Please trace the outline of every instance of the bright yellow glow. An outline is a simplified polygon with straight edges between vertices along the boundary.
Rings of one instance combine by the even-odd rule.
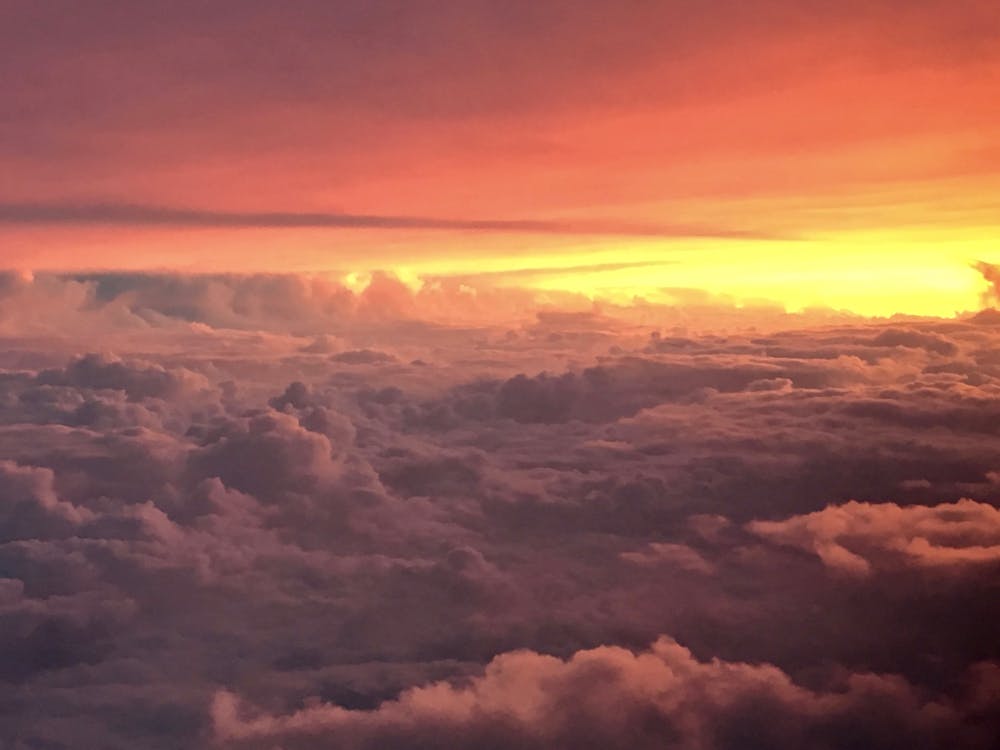
[[[986,284],[970,264],[975,261],[1000,262],[1000,225],[863,227],[849,226],[836,234],[804,233],[804,240],[585,238],[518,236],[497,237],[442,233],[434,236],[390,233],[374,235],[340,233],[334,246],[329,232],[236,232],[144,233],[133,240],[144,247],[143,257],[113,255],[97,266],[108,268],[176,268],[190,272],[241,271],[328,273],[356,293],[365,290],[376,270],[390,271],[412,290],[433,277],[452,277],[469,288],[494,286],[570,292],[626,304],[639,296],[651,302],[678,302],[683,295],[676,290],[699,290],[737,305],[767,301],[792,311],[825,306],[864,315],[890,316],[895,313],[947,316],[979,308]],[[19,265],[39,270],[65,268],[60,256],[47,257],[45,242],[27,242]],[[93,248],[95,258],[106,237],[101,233],[74,233],[75,246],[83,250]],[[168,261],[178,247],[200,261],[182,264]]]
[[[944,316],[978,308],[986,283],[969,264],[976,259],[990,259],[996,252],[987,239],[996,233],[986,230],[958,236],[869,232],[805,241],[717,241],[623,242],[610,249],[589,247],[549,255],[509,258],[498,257],[419,264],[408,269],[411,274],[490,275],[490,281],[501,286],[519,286],[551,291],[568,291],[625,303],[639,296],[652,302],[678,302],[687,290],[700,290],[737,304],[774,303],[794,312],[813,307],[827,307],[872,316],[889,316],[895,313]]]
[[[343,285],[355,293],[362,291],[368,284],[370,280],[370,274],[355,272],[351,272],[342,276],[340,280]]]

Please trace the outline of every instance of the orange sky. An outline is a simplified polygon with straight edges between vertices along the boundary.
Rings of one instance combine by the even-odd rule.
[[[984,284],[971,262],[1000,260],[1000,4],[975,0],[715,2],[432,3],[296,3],[247,2],[175,3],[168,11],[115,2],[55,13],[43,3],[12,1],[0,9],[0,161],[0,250],[3,266],[22,268],[179,268],[189,270],[395,270],[404,277],[499,272],[535,267],[575,271],[510,276],[506,281],[617,298],[662,296],[661,288],[696,288],[744,299],[770,298],[793,308],[822,304],[869,314],[945,314],[976,307]],[[181,215],[155,218],[130,206],[198,211],[200,227]],[[300,214],[320,214],[336,223],[347,213],[358,227],[310,227]],[[586,271],[582,266],[625,262],[651,265]],[[412,217],[405,228],[386,229],[384,217]]]

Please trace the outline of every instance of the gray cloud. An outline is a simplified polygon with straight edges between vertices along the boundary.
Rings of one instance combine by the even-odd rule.
[[[464,219],[376,214],[360,214],[329,212],[248,212],[209,210],[115,203],[46,204],[36,203],[2,203],[0,207],[0,224],[65,225],[106,225],[159,227],[248,228],[303,228],[471,231],[475,232],[676,238],[695,237],[746,239],[776,239],[775,235],[745,229],[684,224],[647,224],[599,220]]]

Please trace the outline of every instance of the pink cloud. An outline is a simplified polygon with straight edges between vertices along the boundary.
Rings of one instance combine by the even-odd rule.
[[[854,575],[867,575],[875,569],[897,565],[924,567],[944,567],[1000,561],[1000,510],[989,504],[963,499],[956,502],[929,506],[901,507],[893,503],[866,503],[853,501],[782,521],[754,521],[748,524],[748,530],[770,541],[793,546],[813,552],[829,567]]]
[[[510,747],[529,748],[658,748],[665,742],[687,750],[704,750],[740,747],[751,740],[764,746],[866,746],[890,733],[903,741],[947,736],[966,747],[984,747],[985,737],[960,729],[963,707],[926,699],[899,677],[864,674],[850,675],[838,691],[813,691],[795,684],[786,673],[771,665],[698,659],[670,638],[661,637],[647,650],[636,653],[615,646],[581,650],[564,660],[526,650],[502,654],[490,661],[482,675],[458,684],[438,682],[410,689],[372,710],[350,710],[334,704],[310,701],[301,710],[287,714],[266,714],[247,705],[238,695],[224,690],[216,693],[211,708],[213,732],[220,745],[237,747],[344,748]],[[985,687],[996,683],[988,670],[979,676]],[[982,688],[973,688],[974,703],[983,703]],[[932,740],[932,747],[946,747]]]

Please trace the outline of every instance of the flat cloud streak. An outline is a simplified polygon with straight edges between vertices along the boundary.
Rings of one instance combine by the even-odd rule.
[[[627,236],[661,238],[778,239],[777,235],[742,229],[681,224],[650,224],[595,220],[465,219],[412,216],[323,212],[253,212],[217,211],[117,203],[67,204],[0,203],[0,224],[59,225],[113,225],[139,227],[268,228],[397,229],[595,236]]]
[[[429,274],[424,277],[427,282],[450,280],[477,283],[497,281],[517,280],[522,283],[538,279],[576,273],[595,273],[645,268],[653,268],[672,264],[676,261],[664,260],[641,261],[557,266],[515,268],[498,271],[489,271],[477,273]]]

